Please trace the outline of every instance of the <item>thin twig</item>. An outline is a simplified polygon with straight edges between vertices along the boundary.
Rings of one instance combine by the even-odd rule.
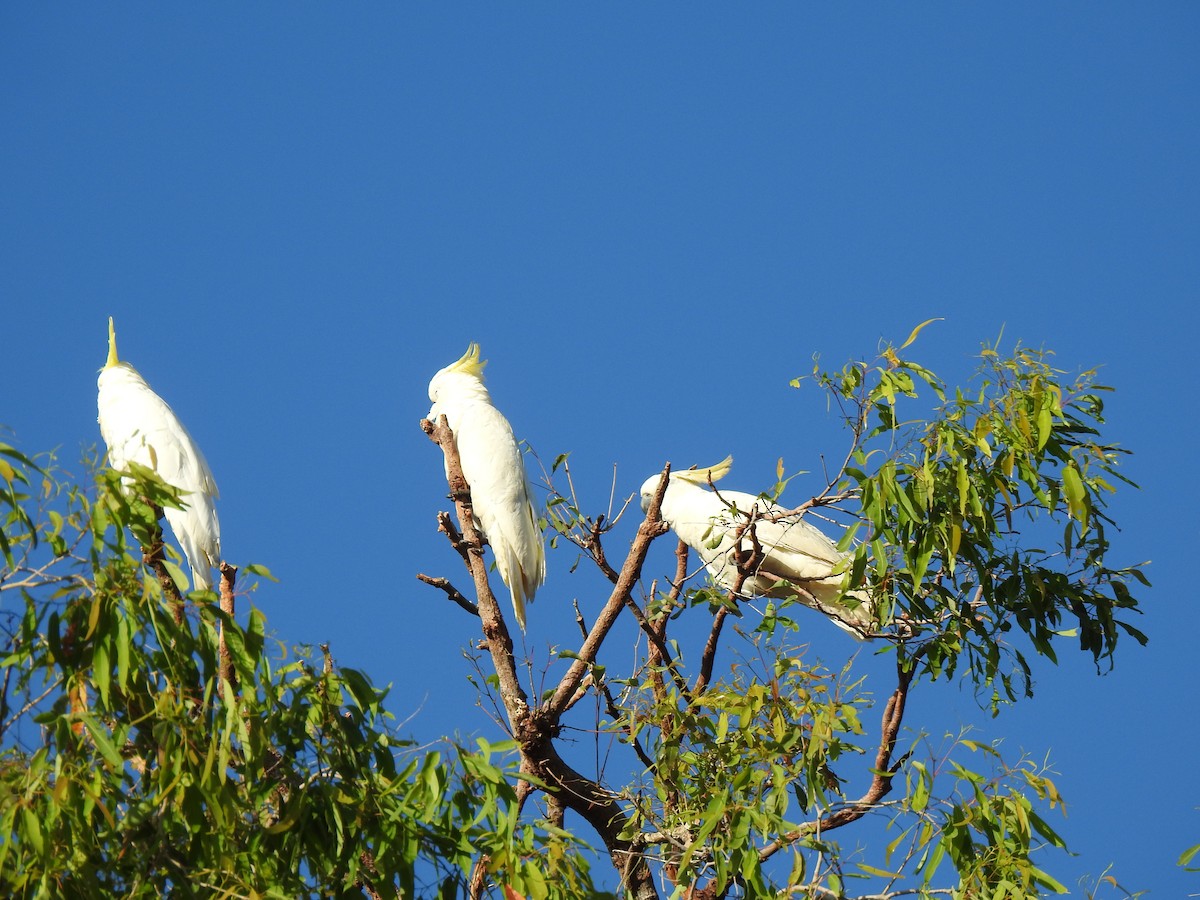
[[[631,591],[640,576],[641,568],[653,540],[668,530],[660,515],[659,511],[668,480],[669,464],[643,521],[639,529],[611,594],[577,653],[577,657],[564,675],[551,698],[546,704],[546,712],[552,719],[559,715],[574,692],[587,669],[594,664],[597,651],[623,608],[629,605],[644,628],[645,618],[632,602]],[[659,641],[660,649],[666,657],[666,648]]]
[[[477,617],[480,615],[478,607],[457,590],[445,577],[433,577],[419,573],[415,576],[421,581],[445,592],[447,597],[469,613]]]
[[[621,730],[625,733],[627,742],[633,749],[639,760],[648,771],[653,770],[655,766],[654,762],[646,753],[633,731],[632,727],[627,723],[621,726]],[[605,700],[606,711],[614,723],[621,721],[622,714],[610,689],[605,681],[600,680],[598,686]],[[585,639],[587,635],[586,624],[578,605],[577,600],[574,605],[576,616],[576,621]],[[587,677],[581,684],[581,691],[587,683]],[[573,697],[571,705],[578,701]],[[580,696],[578,690],[576,696]]]

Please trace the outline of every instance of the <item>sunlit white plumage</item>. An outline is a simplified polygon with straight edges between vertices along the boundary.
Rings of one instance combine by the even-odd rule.
[[[167,403],[154,392],[131,364],[118,360],[114,325],[109,318],[109,357],[98,377],[98,420],[102,436],[108,448],[109,464],[116,469],[124,469],[133,461],[153,470],[166,482],[181,491],[185,509],[164,508],[166,519],[190,566],[194,589],[211,590],[213,585],[211,569],[220,565],[221,558],[219,525],[214,502],[218,495],[218,489],[208,464],[194,440]]]
[[[545,560],[543,543],[520,450],[509,421],[493,406],[482,377],[486,361],[481,361],[479,344],[472,343],[462,358],[437,372],[429,383],[429,397],[433,404],[427,416],[431,421],[444,414],[454,434],[464,476],[470,488],[474,514],[495,555],[497,568],[504,583],[509,587],[518,625],[525,630],[525,602],[531,602],[545,577]]]
[[[785,598],[796,594],[803,603],[826,613],[834,623],[858,638],[873,626],[870,598],[864,591],[843,592],[841,587],[847,558],[826,535],[802,517],[794,515],[773,520],[784,508],[759,497],[737,491],[707,489],[709,478],[714,482],[726,475],[732,464],[732,456],[712,467],[672,472],[660,508],[661,517],[680,539],[698,554],[715,583],[726,590],[735,588],[738,577],[737,553],[755,549],[748,528],[737,541],[737,531],[755,513],[754,534],[763,555],[760,565],[743,580],[740,595]],[[647,478],[640,490],[642,510],[647,510],[660,484],[661,474]]]

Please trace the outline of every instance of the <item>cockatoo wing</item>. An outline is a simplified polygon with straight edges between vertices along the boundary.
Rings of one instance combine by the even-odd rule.
[[[508,586],[519,627],[525,630],[525,607],[545,578],[544,546],[519,445],[508,421],[493,405],[482,379],[484,365],[478,344],[471,344],[462,358],[436,373],[430,382],[429,395],[433,404],[427,417],[432,420],[445,415],[456,442],[464,477],[469,485],[476,519],[495,555],[497,568],[504,583]]]
[[[98,406],[100,430],[108,449],[110,464],[121,470],[133,461],[154,470],[169,484],[183,492],[184,509],[165,509],[164,514],[189,563],[194,588],[208,590],[213,586],[211,568],[220,564],[220,535],[214,500],[218,497],[218,488],[208,463],[194,440],[167,403],[158,396],[129,363],[120,363],[102,369],[98,381]]]
[[[757,595],[783,597],[798,593],[794,588],[801,588],[808,596],[801,595],[801,601],[826,613],[838,627],[861,640],[864,634],[848,622],[867,629],[874,620],[869,594],[862,590],[843,592],[842,585],[849,556],[841,553],[829,537],[801,516],[778,517],[784,510],[776,504],[738,492],[722,492],[721,496],[740,511],[748,507],[742,505],[755,503],[760,516],[754,523],[755,537],[764,556],[755,573],[743,582],[743,592]],[[737,561],[727,552],[723,558],[723,582],[733,583],[737,576]],[[745,516],[731,516],[727,513],[723,519],[726,527],[734,530],[747,520]],[[743,551],[753,550],[753,541],[744,534],[738,548]]]
[[[754,531],[759,543],[768,555],[775,550],[789,558],[795,557],[794,564],[805,572],[796,571],[795,577],[819,577],[819,572],[808,570],[814,567],[825,570],[841,561],[842,557],[831,539],[801,516],[779,517],[785,511],[778,505],[742,492],[722,491],[714,496],[721,505],[720,522],[734,531],[748,521],[750,512],[755,513]],[[743,537],[744,546],[749,544],[749,537]]]
[[[708,470],[683,472],[678,480],[674,475],[662,502],[662,514],[679,538],[697,552],[715,583],[729,590],[739,583],[737,551],[752,551],[756,542],[763,555],[755,571],[741,581],[742,595],[783,597],[799,593],[795,588],[803,588],[802,601],[828,614],[834,623],[861,640],[864,634],[847,624],[847,620],[866,628],[871,624],[872,615],[869,595],[862,591],[842,592],[843,566],[847,558],[827,535],[800,516],[779,517],[782,508],[754,495],[732,490],[709,490],[700,486],[700,476],[712,471],[714,480],[728,471],[728,460]],[[643,507],[654,487],[650,478],[642,487]],[[752,539],[748,525],[751,513],[755,514]]]
[[[510,425],[501,413],[489,404],[475,403],[462,411],[456,439],[464,476],[470,486],[474,510],[496,557],[497,569],[510,592],[520,628],[525,629],[525,603],[531,601],[545,577],[544,547],[520,450]]]

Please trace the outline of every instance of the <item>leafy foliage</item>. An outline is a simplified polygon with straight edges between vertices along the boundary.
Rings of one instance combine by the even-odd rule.
[[[832,491],[817,500],[858,501],[855,526],[847,530],[842,545],[857,544],[853,575],[865,579],[885,601],[881,622],[897,621],[901,655],[919,655],[923,673],[949,677],[962,667],[979,686],[994,689],[993,704],[1032,694],[1026,650],[1010,641],[1013,634],[1025,635],[1034,651],[1056,662],[1055,638],[1075,635],[1097,662],[1110,662],[1122,631],[1144,645],[1147,638],[1120,613],[1137,610],[1129,584],[1148,584],[1139,566],[1109,567],[1106,504],[1118,484],[1131,484],[1116,468],[1125,451],[1101,440],[1105,386],[1095,383],[1095,372],[1084,372],[1068,382],[1048,364],[1049,353],[1019,347],[1008,358],[985,346],[973,386],[950,394],[934,373],[886,348],[878,365],[853,364],[834,374],[816,372],[815,377],[839,404],[853,438],[848,460]],[[938,402],[928,421],[906,423],[900,416],[901,398],[920,399],[924,389]]]
[[[190,896],[271,897],[350,895],[456,896],[482,852],[498,862],[510,883],[534,896],[575,895],[591,891],[586,866],[568,835],[554,836],[516,819],[513,778],[503,746],[417,750],[388,729],[384,695],[362,672],[336,666],[328,652],[289,654],[266,639],[262,615],[252,608],[243,627],[198,593],[190,615],[178,620],[159,580],[127,541],[127,525],[136,545],[151,546],[157,537],[156,505],[178,504],[180,497],[146,470],[135,471],[133,491],[122,490],[118,473],[102,471],[94,498],[8,448],[15,465],[4,470],[9,510],[3,530],[8,555],[0,581],[6,619],[0,793],[0,883],[5,896],[126,897]],[[235,679],[220,679],[221,634],[230,652]],[[40,480],[38,510],[29,510],[30,496],[16,491]],[[557,878],[560,887],[536,889]]]
[[[1043,860],[1065,844],[1045,816],[1063,804],[1048,770],[1026,758],[1006,762],[999,747],[958,735],[944,755],[932,756],[920,731],[904,749],[900,727],[911,690],[922,682],[961,677],[983,694],[994,712],[1033,693],[1029,650],[1056,663],[1062,640],[1072,638],[1099,665],[1112,665],[1120,636],[1146,641],[1127,616],[1138,611],[1132,588],[1147,584],[1140,567],[1109,563],[1107,498],[1128,481],[1117,470],[1125,451],[1102,439],[1104,387],[1090,371],[1069,379],[1049,364],[1050,353],[1019,347],[1007,356],[986,345],[970,387],[951,391],[933,372],[902,355],[919,330],[903,346],[885,347],[876,363],[854,362],[833,373],[815,367],[809,379],[825,392],[845,423],[848,442],[843,463],[822,491],[783,515],[841,514],[848,524],[839,546],[851,555],[844,588],[870,592],[876,624],[865,632],[880,654],[894,655],[896,681],[877,733],[871,733],[866,678],[849,665],[834,673],[806,661],[796,636],[812,615],[800,596],[759,605],[693,579],[682,561],[668,591],[642,597],[646,651],[639,665],[623,676],[606,666],[594,679],[611,718],[602,725],[631,745],[647,773],[618,789],[630,812],[622,833],[657,862],[665,879],[690,896],[849,896],[856,882],[873,895],[1032,896],[1064,891]],[[582,513],[565,457],[558,458],[570,487],[550,500],[553,530],[616,579],[601,541],[611,523]],[[873,853],[839,844],[839,830],[869,817],[893,835]],[[726,676],[712,677],[716,647],[739,654]],[[788,481],[781,464],[777,483],[763,495],[776,501]],[[722,631],[727,620],[739,624],[731,638]]]
[[[984,346],[977,375],[965,388],[951,390],[930,370],[903,356],[921,328],[902,346],[884,348],[879,359],[795,380],[822,388],[847,425],[844,460],[821,491],[786,513],[842,516],[846,590],[870,596],[872,622],[858,628],[874,651],[833,667],[808,658],[800,633],[820,620],[801,595],[749,601],[698,576],[681,543],[673,577],[644,584],[649,547],[667,531],[652,504],[622,560],[608,546],[626,509],[590,515],[575,492],[567,453],[554,459],[546,524],[554,546],[576,549],[577,592],[603,595],[575,609],[581,643],[557,649],[542,696],[527,696],[500,604],[495,601],[452,435],[438,423],[423,426],[444,452],[460,526],[443,513],[438,523],[469,573],[474,591],[460,592],[447,578],[421,577],[479,620],[484,639],[472,657],[507,733],[501,742],[417,748],[393,733],[383,691],[364,673],[336,666],[329,650],[288,649],[270,638],[253,607],[234,618],[206,591],[179,598],[179,556],[160,552],[159,512],[187,500],[147,469],[99,470],[93,487],[73,485],[49,458],[38,463],[0,443],[0,628],[0,891],[13,897],[202,896],[228,897],[393,896],[538,898],[600,896],[589,867],[605,857],[624,896],[657,897],[1036,897],[1065,890],[1050,872],[1065,843],[1051,820],[1064,804],[1047,765],[964,733],[938,741],[905,723],[922,686],[953,677],[973,686],[996,713],[1032,694],[1031,657],[1054,661],[1071,640],[1099,667],[1112,665],[1122,636],[1146,640],[1132,623],[1142,567],[1110,563],[1108,500],[1129,483],[1117,470],[1125,452],[1102,437],[1104,388],[1090,371],[1068,379],[1042,351]],[[586,733],[618,750],[589,776],[577,740]],[[637,646],[613,646],[621,616],[637,623]],[[778,501],[789,480],[781,464],[768,496]],[[244,574],[271,577],[265,567],[247,565]],[[541,616],[570,607],[548,601]]]

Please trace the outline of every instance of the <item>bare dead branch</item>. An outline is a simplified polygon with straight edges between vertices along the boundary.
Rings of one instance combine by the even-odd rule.
[[[733,546],[738,548],[744,533],[748,533],[753,547],[749,554],[742,554],[735,551],[738,570],[734,584],[728,593],[729,603],[736,603],[742,591],[746,579],[758,569],[765,557],[764,553],[757,537],[754,525],[759,509],[755,507],[749,514],[746,522],[740,524],[735,534]],[[714,616],[713,623],[702,654],[700,670],[693,688],[694,693],[698,694],[703,691],[711,679],[723,624],[729,613],[729,607],[722,606]],[[709,480],[711,485],[711,474]]]
[[[486,890],[488,871],[487,867],[491,857],[484,853],[475,864],[468,887],[468,897],[473,900],[483,897]]]
[[[437,519],[439,526],[439,532],[446,534],[452,546],[469,568],[468,553],[468,546],[461,533],[454,525],[448,512],[443,511],[438,513]]]
[[[448,598],[472,615],[476,616],[480,615],[478,607],[457,590],[446,578],[429,576],[418,572],[416,576],[420,581],[446,592]]]
[[[619,578],[619,574],[609,563],[606,557],[601,540],[603,530],[604,516],[599,516],[593,523],[588,539],[588,547],[592,554],[594,561],[611,583],[616,584]]]
[[[657,900],[658,893],[646,859],[633,842],[620,836],[629,822],[615,796],[593,781],[579,774],[560,757],[545,730],[535,723],[541,715],[533,715],[529,721],[533,730],[520,738],[523,748],[528,748],[529,772],[557,789],[556,793],[561,803],[585,819],[603,840],[613,866],[621,873],[625,890],[636,900]]]
[[[648,663],[652,688],[657,703],[663,703],[666,699],[666,691],[662,671],[667,665],[667,661],[657,649],[665,644],[666,627],[670,617],[679,604],[683,586],[688,574],[689,547],[680,539],[676,547],[677,568],[666,602],[656,613],[650,624],[653,629],[656,640],[651,640],[648,652]]]
[[[573,697],[638,578],[651,541],[666,530],[657,511],[667,484],[664,477],[656,500],[640,529],[604,610],[584,640],[579,655],[557,687],[551,700],[536,710],[530,708],[526,695],[519,683],[511,639],[488,580],[483,558],[483,541],[475,523],[468,484],[464,479],[455,440],[444,415],[435,424],[423,419],[420,426],[444,453],[449,486],[456,508],[465,550],[464,559],[474,582],[482,628],[499,685],[500,696],[521,753],[521,771],[537,778],[560,803],[585,819],[594,828],[608,850],[613,866],[624,874],[625,889],[637,900],[657,900],[658,894],[648,863],[622,835],[629,822],[616,798],[598,784],[575,771],[561,759],[553,743],[561,714]],[[480,859],[471,883],[471,896],[481,896],[485,888],[485,861]],[[516,786],[519,805],[523,803],[534,787],[524,778]]]
[[[723,624],[729,612],[727,607],[721,606],[714,616],[713,623],[702,654],[700,671],[693,686],[693,692],[697,695],[704,691],[711,678],[715,660],[715,656]]]

